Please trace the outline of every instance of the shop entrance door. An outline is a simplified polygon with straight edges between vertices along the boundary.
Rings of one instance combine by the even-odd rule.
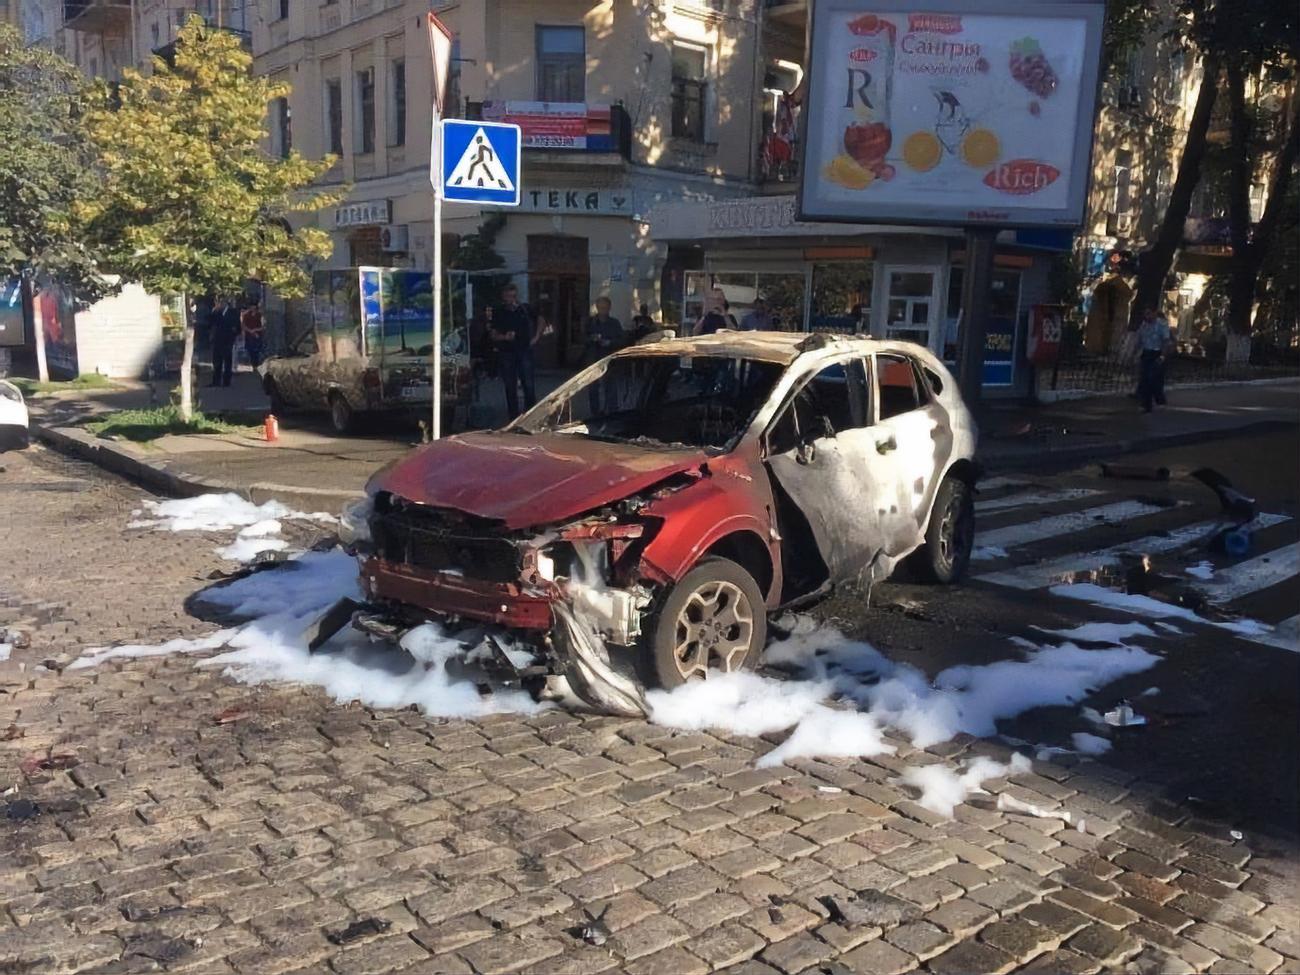
[[[572,368],[580,363],[585,340],[583,329],[589,310],[590,272],[587,238],[559,235],[528,235],[528,260],[529,302],[536,314],[543,315],[554,328],[554,334],[541,338],[536,348],[536,362],[540,368]]]
[[[535,313],[554,326],[553,334],[541,337],[536,348],[536,361],[542,368],[567,368],[579,365],[584,345],[582,329],[588,303],[589,278],[572,275],[529,274],[529,303]]]
[[[938,294],[939,268],[930,266],[894,266],[886,269],[887,291],[885,338],[895,340],[910,341],[924,346],[937,353],[941,351],[939,344],[941,334],[938,328]]]

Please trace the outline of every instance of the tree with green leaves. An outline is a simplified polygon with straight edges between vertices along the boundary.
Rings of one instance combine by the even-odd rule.
[[[178,33],[173,64],[156,57],[150,74],[128,70],[116,90],[101,89],[85,120],[98,156],[99,195],[74,208],[86,235],[104,248],[105,262],[113,271],[160,295],[240,295],[253,278],[286,297],[302,296],[310,284],[304,261],[329,257],[332,245],[327,232],[314,228],[292,229],[289,216],[335,204],[344,195],[306,189],[334,163],[333,157],[311,162],[293,150],[283,159],[264,150],[269,103],[288,94],[288,87],[251,74],[252,59],[233,34],[207,27],[194,16]],[[187,421],[192,414],[191,372],[194,325],[187,322],[180,411]]]
[[[1228,146],[1228,202],[1231,251],[1228,288],[1229,357],[1245,359],[1249,354],[1249,340],[1264,251],[1273,241],[1300,151],[1300,101],[1295,96],[1296,70],[1300,57],[1300,16],[1294,3],[1277,3],[1272,0],[1236,0],[1231,6],[1215,5],[1212,39],[1224,56],[1230,135]],[[1264,178],[1270,155],[1272,159],[1263,212],[1258,223],[1252,227],[1250,195],[1251,186]],[[1286,99],[1280,96],[1291,88],[1291,111],[1285,112]],[[1270,95],[1277,104],[1271,111],[1265,107]]]
[[[16,29],[0,23],[0,169],[0,278],[21,277],[27,290],[36,279],[56,281],[80,300],[92,300],[112,289],[99,272],[96,250],[84,242],[72,213],[74,204],[92,198],[98,187],[93,175],[94,152],[85,132],[85,115],[89,92],[87,82],[73,65],[51,52],[37,47],[25,47]],[[42,381],[46,379],[42,343],[38,335],[37,347]]]
[[[1300,113],[1277,121],[1273,148],[1272,174],[1264,219],[1251,231],[1249,186],[1265,167],[1266,154],[1253,120],[1256,106],[1248,104],[1248,88],[1258,97],[1275,85],[1294,85],[1300,37],[1296,5],[1268,0],[1180,0],[1173,30],[1201,60],[1203,78],[1189,123],[1179,168],[1163,220],[1152,244],[1141,256],[1133,313],[1136,318],[1147,305],[1157,305],[1183,237],[1186,218],[1207,156],[1209,131],[1218,99],[1226,97],[1229,122],[1229,223],[1233,250],[1228,291],[1229,357],[1243,357],[1249,350],[1248,334],[1263,254],[1275,232],[1300,147]]]

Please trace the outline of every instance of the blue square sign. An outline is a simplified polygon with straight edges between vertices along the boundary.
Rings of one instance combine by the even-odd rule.
[[[443,200],[518,207],[520,201],[521,130],[518,125],[449,119],[441,121],[441,186]]]

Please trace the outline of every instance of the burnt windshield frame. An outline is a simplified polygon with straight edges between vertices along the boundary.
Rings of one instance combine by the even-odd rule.
[[[786,364],[739,355],[677,355],[651,353],[614,356],[600,362],[552,393],[507,429],[524,434],[556,433],[599,441],[657,449],[692,449],[718,455],[730,452],[739,443],[787,370]],[[611,433],[607,428],[619,419],[651,418],[656,407],[684,409],[696,414],[700,435],[681,440],[670,439],[662,429],[645,432]],[[668,398],[672,385],[683,381],[693,387],[694,395],[675,399]],[[635,380],[639,385],[618,392],[617,383]],[[616,399],[616,408],[610,409],[611,388]],[[622,374],[611,379],[612,369]],[[603,399],[605,411],[598,405]]]

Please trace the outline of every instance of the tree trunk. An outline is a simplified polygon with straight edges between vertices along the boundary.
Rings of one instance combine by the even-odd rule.
[[[180,381],[180,401],[179,408],[182,421],[189,423],[193,417],[193,358],[195,338],[195,329],[189,305],[188,299],[184,299],[185,319],[184,343]]]
[[[1285,203],[1296,162],[1300,154],[1300,98],[1296,98],[1285,138],[1276,160],[1268,188],[1264,211],[1251,234],[1249,224],[1249,198],[1247,189],[1242,234],[1247,237],[1238,254],[1238,220],[1234,214],[1233,254],[1229,292],[1229,317],[1233,334],[1249,334],[1253,309],[1258,292],[1258,278],[1266,250],[1272,243]],[[1238,204],[1238,187],[1234,185],[1232,201]],[[1234,118],[1234,141],[1237,136],[1237,124]],[[1233,110],[1238,110],[1234,92]],[[1233,166],[1237,163],[1235,145]],[[1237,327],[1244,320],[1245,328]],[[1238,178],[1234,168],[1233,178]],[[1245,109],[1243,100],[1241,111]]]
[[[1250,217],[1250,189],[1253,173],[1250,145],[1251,123],[1247,112],[1244,69],[1238,59],[1232,58],[1226,68],[1230,121],[1228,216],[1232,253],[1229,268],[1228,305],[1228,333],[1234,336],[1249,336],[1255,291],[1255,276],[1251,268]],[[1239,341],[1233,344],[1239,349],[1243,343]]]
[[[38,380],[43,383],[49,382],[49,375],[45,343],[44,322],[36,303],[35,289],[31,277],[23,276],[23,287],[27,290],[28,306],[32,312],[32,318],[34,334],[33,338],[37,364]]]
[[[1194,192],[1199,181],[1202,162],[1206,151],[1206,139],[1218,90],[1219,62],[1217,56],[1211,55],[1204,59],[1203,76],[1188,129],[1177,174],[1163,220],[1154,241],[1140,258],[1135,299],[1131,305],[1130,318],[1132,326],[1139,322],[1143,308],[1159,304],[1164,285],[1184,236],[1184,229]]]

